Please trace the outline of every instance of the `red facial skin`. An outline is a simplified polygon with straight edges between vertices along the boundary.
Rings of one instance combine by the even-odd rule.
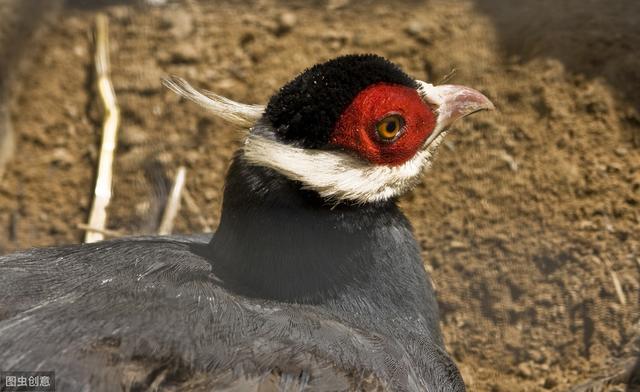
[[[335,146],[353,151],[371,163],[395,166],[403,164],[414,156],[422,146],[435,127],[436,119],[432,110],[420,97],[416,90],[405,86],[381,83],[370,86],[360,92],[340,117],[330,138],[330,143]],[[405,123],[404,128],[396,139],[392,141],[384,141],[377,134],[376,126],[379,121],[393,114],[402,116]]]

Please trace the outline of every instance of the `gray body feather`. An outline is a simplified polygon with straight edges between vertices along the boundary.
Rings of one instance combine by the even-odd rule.
[[[59,390],[117,391],[137,386],[150,387],[156,380],[160,386],[199,384],[205,390],[256,391],[269,386],[276,390],[353,390],[375,388],[403,390],[426,390],[419,374],[414,374],[415,362],[404,346],[411,344],[419,345],[421,337],[416,335],[413,342],[401,342],[389,337],[355,328],[316,306],[271,302],[234,295],[220,288],[208,261],[191,253],[188,239],[140,238],[58,248],[32,250],[0,258],[0,362],[4,370],[56,370]],[[439,350],[429,354],[427,349],[423,361],[431,360],[428,355],[439,355]],[[433,348],[433,342],[426,342],[425,348]]]

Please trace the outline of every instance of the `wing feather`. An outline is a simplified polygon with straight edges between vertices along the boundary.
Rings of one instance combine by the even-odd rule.
[[[370,390],[383,386],[390,380],[407,378],[409,365],[403,355],[389,356],[399,349],[380,336],[352,328],[315,308],[291,304],[277,304],[237,296],[224,290],[212,272],[210,263],[191,252],[192,241],[187,239],[139,238],[59,248],[32,250],[0,258],[0,361],[4,369],[54,370],[60,390],[76,391],[90,385],[92,390],[103,391],[157,387],[180,384],[178,390],[275,391],[300,391],[351,390],[364,384]]]

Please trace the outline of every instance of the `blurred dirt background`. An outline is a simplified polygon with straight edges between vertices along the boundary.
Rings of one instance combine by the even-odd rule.
[[[128,235],[153,231],[177,166],[187,166],[187,189],[195,203],[183,204],[176,232],[199,232],[217,227],[225,169],[240,137],[236,130],[161,87],[160,78],[173,73],[195,85],[246,103],[264,103],[279,86],[310,65],[341,54],[372,52],[387,56],[416,78],[437,82],[456,69],[451,82],[479,88],[493,100],[499,111],[473,116],[452,133],[420,186],[400,203],[412,221],[439,296],[445,339],[471,391],[639,390],[625,386],[640,351],[640,111],[640,2],[633,0],[612,2],[603,0],[525,1],[492,0],[395,2],[335,0],[311,1],[98,1],[73,1],[46,19],[29,46],[12,88],[10,112],[14,121],[16,149],[0,185],[0,254],[27,247],[81,242],[84,233],[76,227],[87,220],[99,146],[101,115],[94,86],[92,30],[96,11],[110,16],[112,76],[123,117],[115,169],[114,198],[109,213],[109,228]]]

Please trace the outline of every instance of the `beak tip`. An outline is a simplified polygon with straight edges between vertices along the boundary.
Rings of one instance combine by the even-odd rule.
[[[496,108],[492,101],[487,98],[487,105],[485,110],[487,110],[491,111],[496,110]]]
[[[496,110],[496,106],[494,104],[486,95],[482,94],[485,100],[485,108],[484,106],[483,110],[491,111]]]
[[[481,111],[491,111],[496,109],[494,103],[485,95],[477,90],[465,87],[460,87],[463,92],[464,90],[463,98],[458,102],[462,107],[466,106],[472,111],[469,114]],[[453,99],[452,102],[456,102]]]

